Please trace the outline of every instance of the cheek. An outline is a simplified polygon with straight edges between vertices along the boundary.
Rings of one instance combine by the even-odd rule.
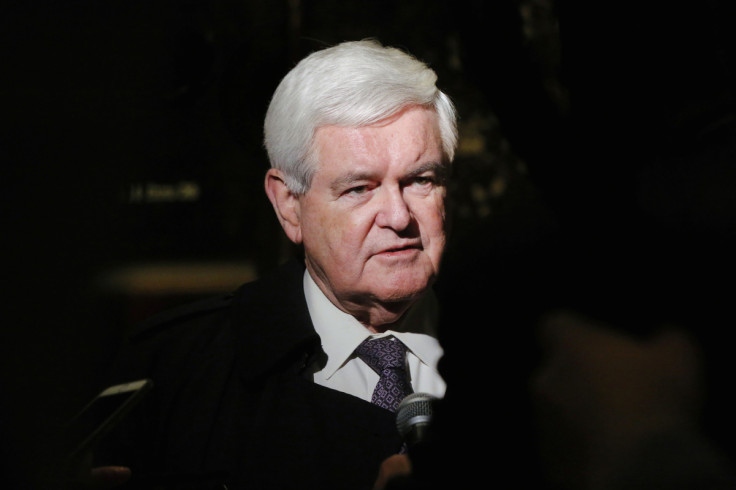
[[[438,261],[444,249],[446,238],[446,226],[445,217],[444,200],[439,199],[423,210],[423,219],[422,234],[429,247],[429,251],[433,258]]]
[[[315,208],[311,207],[306,209],[304,207],[301,217],[301,228],[304,246],[307,253],[313,256],[319,256],[328,253],[329,243],[327,233],[329,229],[329,221],[327,216],[323,213],[314,212]]]
[[[365,216],[365,214],[358,211],[344,213],[330,224],[331,228],[330,234],[336,254],[342,256],[347,261],[359,261],[363,255],[363,251],[367,244],[372,221]]]
[[[366,221],[359,212],[344,210],[330,210],[330,212],[322,212],[304,216],[304,227],[305,245],[313,250],[318,251],[327,258],[338,259],[340,257],[357,258],[360,249],[365,240],[366,235],[369,228],[365,225]]]
[[[445,213],[444,198],[438,197],[427,204],[422,210],[426,231],[432,237],[440,235],[440,238],[444,239],[445,227]]]

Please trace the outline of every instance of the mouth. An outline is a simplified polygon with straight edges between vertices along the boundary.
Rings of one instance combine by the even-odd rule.
[[[387,257],[402,256],[415,253],[421,250],[421,246],[417,244],[413,244],[385,249],[379,252],[377,255]]]

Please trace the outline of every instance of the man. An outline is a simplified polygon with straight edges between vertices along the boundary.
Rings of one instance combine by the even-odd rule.
[[[133,335],[114,382],[151,377],[154,390],[98,452],[95,465],[123,465],[131,470],[130,486],[164,488],[321,488],[359,489],[372,487],[381,461],[400,450],[402,443],[395,427],[395,405],[386,409],[371,402],[380,376],[354,352],[369,337],[387,337],[406,346],[406,367],[412,390],[442,396],[446,387],[436,368],[442,352],[434,333],[435,308],[430,290],[438,273],[445,243],[446,180],[457,142],[455,111],[450,99],[435,86],[436,73],[410,55],[372,41],[348,42],[311,54],[286,75],[274,94],[265,119],[265,144],[272,164],[265,177],[265,191],[288,238],[303,249],[303,261],[294,261],[229,295],[166,312],[148,321]]]

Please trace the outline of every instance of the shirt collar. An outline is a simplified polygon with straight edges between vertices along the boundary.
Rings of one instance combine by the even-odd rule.
[[[427,365],[435,367],[442,354],[436,336],[437,301],[434,293],[430,291],[408,310],[401,322],[393,329],[380,334],[372,334],[367,328],[351,315],[340,310],[327,298],[305,269],[303,280],[304,292],[311,319],[315,329],[321,340],[322,348],[327,356],[327,361],[322,371],[328,379],[349,360],[360,343],[368,337],[380,337],[393,335],[404,343],[411,352]]]

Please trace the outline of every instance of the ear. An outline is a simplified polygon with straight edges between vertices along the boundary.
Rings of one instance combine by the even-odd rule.
[[[296,244],[300,244],[302,240],[300,221],[300,206],[298,196],[289,190],[286,184],[283,172],[277,169],[272,168],[267,171],[264,184],[266,193],[272,205],[281,225],[289,239]]]

